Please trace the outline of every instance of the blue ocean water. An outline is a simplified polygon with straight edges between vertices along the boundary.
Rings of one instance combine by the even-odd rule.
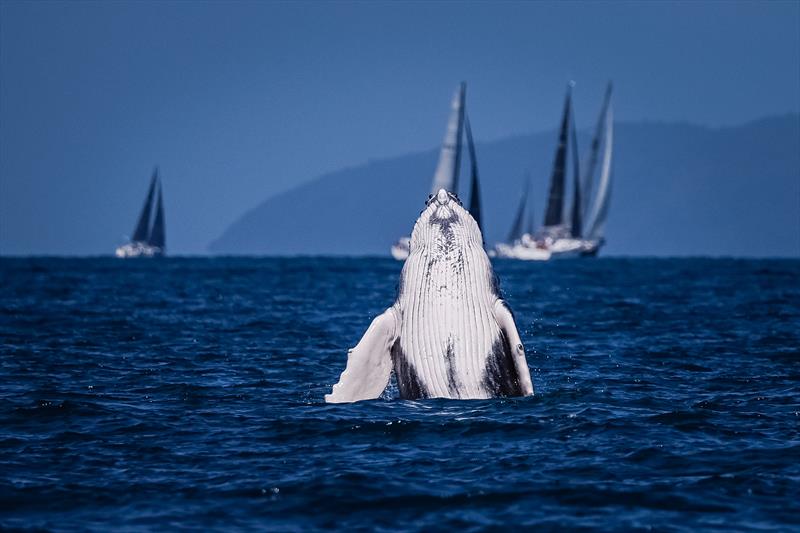
[[[495,267],[525,343],[536,391],[531,399],[401,401],[392,388],[379,400],[348,405],[326,405],[321,401],[344,367],[347,348],[356,344],[373,317],[393,302],[401,264],[386,259],[330,259],[178,258],[152,260],[0,258],[0,527],[56,530],[263,529],[273,531],[319,529],[483,530],[518,524],[549,529],[798,530],[800,516],[800,260],[600,259],[544,263],[498,262]]]

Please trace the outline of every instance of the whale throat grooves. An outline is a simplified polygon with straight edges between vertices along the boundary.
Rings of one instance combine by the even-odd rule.
[[[487,361],[484,376],[482,382],[485,389],[494,397],[510,397],[523,395],[519,374],[516,369],[510,344],[505,334],[501,331],[499,336],[492,345],[491,351]]]
[[[327,401],[354,401],[377,398],[394,372],[400,398],[411,400],[427,398],[474,399],[531,395],[533,391],[524,351],[513,315],[500,296],[492,265],[484,249],[482,235],[475,220],[453,194],[442,190],[429,201],[412,230],[409,253],[400,275],[396,301],[383,315],[375,320],[348,358],[348,365]],[[360,382],[372,378],[376,382],[368,386]]]
[[[406,356],[401,346],[399,337],[393,345],[391,351],[392,362],[399,393],[401,398],[410,400],[428,398],[430,395],[421,381],[412,362]]]

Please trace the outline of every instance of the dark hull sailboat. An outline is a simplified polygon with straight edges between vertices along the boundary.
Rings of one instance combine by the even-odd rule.
[[[159,257],[166,254],[165,222],[161,181],[157,166],[153,173],[145,201],[132,237],[130,242],[117,248],[115,252],[116,256],[121,258],[144,257]],[[151,217],[154,199],[156,201],[155,214],[151,225]]]
[[[466,111],[465,98],[466,84],[462,82],[454,95],[451,105],[451,111],[447,128],[440,152],[437,167],[432,181],[431,194],[435,194],[442,189],[457,195],[462,151],[463,146],[462,137],[466,136],[470,161],[471,177],[469,211],[478,224],[479,228],[483,231],[476,150],[473,139],[470,123]],[[408,257],[410,249],[410,237],[402,237],[391,248],[391,255],[398,260],[404,260]]]

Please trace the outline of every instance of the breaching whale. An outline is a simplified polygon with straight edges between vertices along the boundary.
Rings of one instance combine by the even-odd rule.
[[[327,403],[343,403],[377,398],[385,389],[394,370],[400,397],[404,399],[438,398],[480,399],[484,398],[533,395],[533,387],[524,351],[511,310],[501,297],[490,261],[484,250],[482,236],[477,223],[454,195],[441,188],[437,194],[431,196],[415,224],[411,237],[410,252],[402,270],[396,302],[373,321],[358,344],[348,352],[346,367],[337,383],[325,398]]]

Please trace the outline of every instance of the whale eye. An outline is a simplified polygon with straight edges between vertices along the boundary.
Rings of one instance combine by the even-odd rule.
[[[518,344],[517,347],[518,350],[523,351],[524,351],[524,348],[522,344]]]

